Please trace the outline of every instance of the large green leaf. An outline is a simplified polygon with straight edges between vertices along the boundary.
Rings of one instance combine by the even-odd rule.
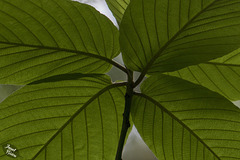
[[[240,159],[240,109],[235,106],[229,101],[222,96],[203,87],[178,78],[164,75],[158,76],[152,76],[143,83],[142,88],[142,93],[136,94],[133,99],[133,106],[132,111],[133,121],[144,140],[155,154],[159,160],[221,160],[235,160]]]
[[[143,72],[143,74],[148,73],[175,71],[187,66],[197,64],[211,60],[229,53],[240,47],[240,5],[239,0],[157,0],[132,0],[129,5],[123,17],[120,27],[120,44],[123,54],[123,58],[126,65],[130,69]]]
[[[107,4],[108,4],[109,8],[112,12],[118,23],[119,24],[120,24],[125,11],[127,7],[130,2],[130,0],[106,0]]]
[[[69,0],[1,0],[0,5],[0,84],[25,84],[40,79],[58,74],[73,73],[104,73],[112,66],[108,63],[114,63],[111,59],[119,54],[118,31],[111,21],[90,6]]]
[[[17,91],[0,104],[0,143],[3,148],[8,144],[17,148],[17,160],[67,160],[81,159],[88,160],[111,160],[115,158],[122,120],[122,115],[124,107],[124,102],[123,84],[111,84],[110,80],[104,76],[100,75],[89,75],[85,76],[81,75],[79,77],[68,75],[63,75],[40,81],[28,85]],[[4,150],[0,149],[0,159],[11,160],[12,156],[7,156]],[[59,77],[62,79],[59,82]]]
[[[8,96],[20,87],[22,86],[18,86],[4,85],[0,85],[0,102],[1,102]]]
[[[167,74],[179,77],[181,78],[206,87],[221,94],[227,98],[233,101],[238,100],[240,100],[240,53],[239,55],[240,49],[237,50],[227,55],[209,62],[204,63],[197,65],[187,67],[178,71],[172,72]]]

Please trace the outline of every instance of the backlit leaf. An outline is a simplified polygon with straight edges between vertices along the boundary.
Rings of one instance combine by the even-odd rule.
[[[222,96],[203,87],[178,78],[164,75],[157,76],[153,76],[143,82],[142,89],[142,93],[134,95],[132,112],[133,121],[145,142],[160,160],[190,160],[194,159],[201,160],[231,160],[240,158],[240,110],[229,101]]]
[[[190,66],[180,70],[173,72],[167,73],[167,74],[175,76],[206,87],[221,94],[227,98],[233,101],[240,100],[240,53],[239,55],[240,49],[237,50],[227,55],[209,62],[203,63],[198,65]]]
[[[33,81],[55,75],[69,73],[105,73],[111,67],[112,59],[119,54],[118,31],[111,21],[97,11],[92,7],[81,3],[68,0],[1,0],[0,5],[0,84],[26,84]]]
[[[109,8],[112,12],[118,23],[119,24],[120,24],[124,13],[127,7],[130,2],[130,0],[106,0],[107,4],[108,4]]]
[[[83,75],[70,81],[65,74],[60,81],[52,78],[41,81],[28,85],[17,91],[0,104],[0,145],[4,147],[7,143],[17,148],[18,154],[16,160],[25,160],[29,159],[33,160],[72,160],[76,159],[103,160],[110,160],[114,159],[117,148],[118,141],[121,128],[122,119],[122,115],[124,107],[124,102],[123,84],[111,84],[110,80],[104,76],[100,75]],[[7,156],[4,150],[0,150],[0,159],[11,160],[12,156]]]
[[[187,66],[197,64],[211,60],[229,53],[240,47],[240,5],[239,0],[156,0],[132,0],[129,5],[120,24],[120,44],[123,55],[124,62],[128,68],[145,73],[165,72],[178,70]]]

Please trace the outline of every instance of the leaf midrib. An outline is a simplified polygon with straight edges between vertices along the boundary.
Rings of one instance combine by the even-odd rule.
[[[202,64],[216,65],[224,66],[235,67],[240,67],[240,64],[232,64],[226,63],[212,62],[206,62]]]
[[[80,113],[91,103],[102,94],[109,90],[113,88],[124,86],[128,85],[127,84],[127,82],[122,82],[124,83],[118,83],[110,85],[109,85],[101,90],[93,96],[79,109],[70,117],[68,121],[63,124],[63,126],[59,129],[58,130],[42,147],[35,155],[31,160],[33,160],[47,147],[52,140],[54,140],[55,137],[58,136],[58,135],[66,126],[72,122],[75,117],[79,115],[79,113]]]
[[[220,160],[220,158],[206,143],[196,134],[186,125],[180,120],[172,113],[170,113],[172,112],[168,110],[158,102],[152,98],[146,95],[147,94],[139,93],[134,93],[134,95],[144,98],[150,101],[156,105],[163,111],[167,113],[168,115],[179,123],[187,130],[198,140],[211,152],[214,156]]]
[[[158,58],[172,42],[187,28],[195,19],[210,7],[216,2],[218,1],[216,0],[215,0],[199,12],[184,25],[170,40],[162,47],[161,48],[153,57],[147,64],[145,68],[143,70],[141,74],[137,80],[135,86],[139,84],[145,76],[147,73],[149,69],[154,63],[157,58],[158,60]]]
[[[57,47],[45,46],[36,45],[28,44],[19,43],[9,42],[0,41],[0,44],[3,44],[14,45],[18,47],[29,47],[41,49],[46,49],[60,51],[64,51],[66,52],[79,54],[94,58],[96,58],[104,61],[108,63],[113,65],[126,73],[127,73],[127,72],[126,68],[125,68],[119,64],[110,59],[104,57],[99,55],[94,54],[81,51],[69,49]],[[111,58],[113,58],[112,56]]]

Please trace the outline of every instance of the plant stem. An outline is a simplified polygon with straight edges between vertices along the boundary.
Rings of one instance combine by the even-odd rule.
[[[119,141],[118,146],[117,152],[115,160],[122,160],[122,154],[123,148],[125,141],[126,136],[128,129],[130,126],[129,118],[130,114],[131,105],[133,93],[133,86],[132,75],[132,71],[129,71],[131,76],[128,76],[128,82],[125,97],[125,107],[123,115],[123,120],[121,133]]]

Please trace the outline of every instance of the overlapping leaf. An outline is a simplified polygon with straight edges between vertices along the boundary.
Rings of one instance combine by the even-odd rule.
[[[100,75],[90,75],[77,77],[69,75],[63,75],[59,82],[59,76],[36,82],[17,91],[0,104],[0,144],[4,147],[7,143],[17,148],[17,156],[16,160],[21,159],[47,160],[51,159],[58,160],[72,160],[76,159],[103,160],[110,160],[114,159],[117,148],[118,141],[121,128],[122,119],[122,115],[124,107],[124,102],[123,84],[112,84],[108,78]],[[7,156],[1,148],[0,153],[0,159],[11,160],[12,156]],[[69,79],[70,76],[72,80]]]
[[[240,158],[240,110],[229,101],[222,96],[203,87],[171,76],[162,75],[157,77],[151,77],[144,82],[142,86],[142,93],[134,96],[133,106],[132,111],[133,121],[144,140],[155,154],[159,160],[188,160],[192,159],[203,160],[231,160]]]
[[[122,20],[120,27],[120,44],[124,61],[128,68],[146,73],[150,73],[172,71],[178,70],[187,66],[211,60],[229,53],[240,47],[240,4],[238,0],[211,0],[207,1],[203,0],[195,0],[197,1],[188,0],[132,0],[129,5]]]
[[[73,73],[105,73],[110,67],[111,59],[119,53],[118,34],[118,30],[109,19],[102,15],[91,6],[68,0],[1,0],[0,5],[0,84],[26,84],[33,81],[58,74]]]
[[[172,72],[167,74],[179,77],[181,78],[206,87],[221,94],[227,98],[233,101],[240,100],[240,53],[239,55],[240,50],[239,49],[225,56],[209,62],[204,63],[197,65],[187,67],[178,71]]]
[[[108,4],[109,8],[112,12],[118,23],[119,24],[120,24],[125,11],[127,7],[130,2],[130,0],[106,0],[107,4]]]

